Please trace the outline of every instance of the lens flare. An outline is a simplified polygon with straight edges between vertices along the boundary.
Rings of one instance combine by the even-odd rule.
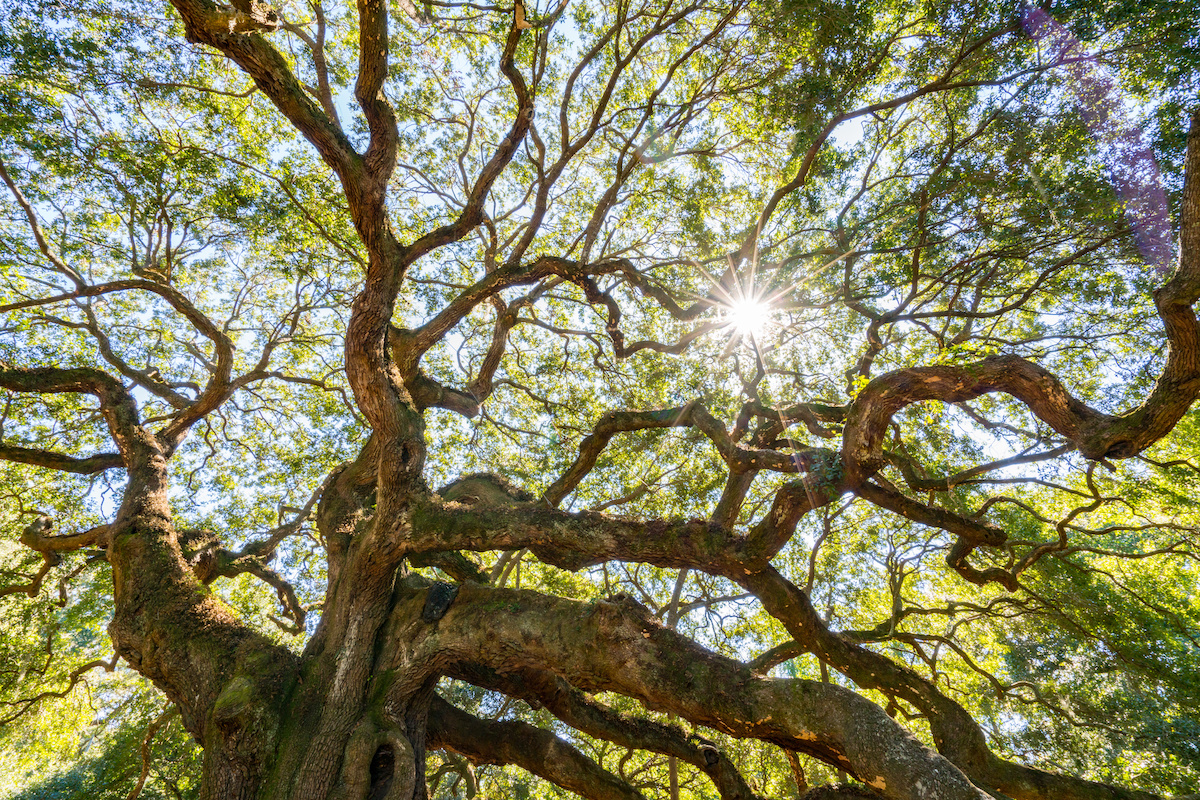
[[[748,297],[733,302],[724,310],[724,323],[731,328],[733,333],[756,340],[761,337],[769,320],[771,312],[771,306],[760,298]]]

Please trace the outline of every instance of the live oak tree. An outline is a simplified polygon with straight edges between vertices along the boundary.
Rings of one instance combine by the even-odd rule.
[[[55,699],[95,684],[114,753],[87,792],[216,798],[394,798],[568,790],[588,798],[836,796],[1050,800],[1159,797],[1200,787],[1200,622],[1195,399],[1200,392],[1200,122],[1196,24],[1185,4],[858,2],[384,3],[20,3],[1,25],[4,184],[0,447],[6,523],[2,634],[7,750],[54,726]],[[155,735],[180,728],[203,748],[198,767],[178,737],[155,752]],[[129,667],[163,699],[135,683],[94,679]],[[840,774],[858,787],[819,787]]]

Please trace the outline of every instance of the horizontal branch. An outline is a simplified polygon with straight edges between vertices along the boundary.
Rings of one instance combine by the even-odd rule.
[[[816,465],[833,466],[832,452],[821,448],[797,450],[789,454],[772,448],[753,448],[741,443],[698,401],[677,407],[643,411],[625,410],[607,412],[600,417],[590,434],[580,442],[578,455],[569,469],[545,490],[543,497],[547,505],[556,506],[591,472],[608,443],[617,433],[678,427],[693,427],[705,435],[713,444],[732,472],[741,473],[768,470],[788,474],[809,470]]]
[[[121,383],[103,371],[92,368],[4,368],[0,365],[0,388],[26,393],[80,393],[91,394],[99,399],[102,414],[127,466],[147,463],[152,451],[158,452],[158,448],[140,428],[137,410],[132,398]]]
[[[421,618],[428,590],[410,580],[407,595],[396,605],[386,636],[397,678],[391,689],[400,696],[427,681],[429,672],[462,663],[476,663],[501,672],[526,668],[549,669],[584,691],[613,691],[635,699],[648,706],[737,737],[759,739],[814,756],[851,773],[893,800],[985,800],[986,796],[951,763],[923,746],[873,703],[840,686],[812,681],[758,678],[743,664],[713,653],[659,624],[645,609],[627,601],[576,602],[527,591],[494,589],[473,584],[463,585],[435,628]]]
[[[169,402],[179,410],[158,435],[170,450],[175,448],[191,426],[223,403],[235,387],[231,379],[234,360],[234,346],[227,334],[183,294],[173,287],[159,282],[140,279],[126,279],[91,285],[80,285],[73,291],[43,298],[34,298],[0,306],[0,312],[4,312],[127,291],[145,291],[162,298],[200,333],[213,343],[216,358],[210,367],[211,374],[207,384],[194,401],[188,402],[182,395],[130,368],[112,352],[106,336],[101,332],[92,318],[88,327],[97,338],[102,352],[127,376],[148,390]]]
[[[737,560],[737,541],[724,527],[702,520],[655,520],[647,522],[589,512],[571,513],[549,508],[539,503],[517,503],[501,506],[480,502],[472,504],[444,501],[434,495],[412,500],[412,530],[404,546],[409,553],[455,550],[477,551],[529,549],[542,561],[572,571],[611,560],[641,561],[665,567],[697,567],[711,571],[715,567],[728,567]]]
[[[648,719],[623,714],[592,699],[552,672],[530,669],[502,673],[472,665],[459,666],[454,669],[453,675],[474,684],[523,699],[535,707],[544,707],[564,723],[590,736],[612,742],[626,748],[651,751],[676,758],[708,774],[722,800],[759,800],[757,796],[726,755],[709,743],[687,736],[678,728]]]
[[[973,544],[995,547],[1003,545],[1007,540],[1007,533],[999,527],[986,522],[965,517],[948,510],[923,504],[904,495],[892,487],[879,483],[865,481],[854,488],[855,493],[874,504],[921,524],[945,530],[964,538]]]
[[[449,748],[478,764],[512,764],[590,800],[644,800],[644,796],[626,782],[601,767],[578,750],[551,732],[518,720],[501,721],[481,719],[457,708],[436,695],[430,704],[427,745],[432,748]]]
[[[918,463],[904,454],[895,451],[887,453],[887,459],[901,472],[907,486],[914,491],[921,492],[936,491],[945,492],[987,473],[1018,465],[1034,463],[1059,457],[1072,451],[1075,447],[1069,443],[1046,451],[1034,452],[1026,452],[1006,458],[968,468],[950,476],[937,478],[928,478],[918,473]]]
[[[97,659],[78,667],[68,675],[67,684],[64,688],[57,690],[46,690],[32,696],[18,699],[13,701],[4,701],[0,704],[14,710],[0,717],[0,725],[5,725],[17,719],[32,709],[42,700],[62,698],[70,694],[79,683],[85,681],[86,674],[94,669],[101,668],[108,672],[112,672],[118,660],[118,655],[114,653],[109,662]]]
[[[393,346],[402,370],[407,374],[416,367],[417,360],[477,306],[507,288],[532,285],[546,277],[557,276],[578,284],[590,276],[609,274],[632,269],[632,265],[626,260],[605,261],[586,265],[570,259],[543,255],[528,264],[505,265],[489,273],[462,292],[426,324],[412,330],[393,329]]]
[[[31,549],[44,553],[73,551],[87,547],[106,547],[111,530],[110,525],[100,525],[87,530],[70,534],[51,534],[53,523],[50,517],[41,517],[26,528],[20,536],[20,542]]]
[[[1017,800],[1162,800],[1159,796],[1032,768],[1002,759],[991,752],[982,729],[965,708],[944,694],[930,681],[913,670],[828,629],[806,594],[771,567],[755,573],[731,577],[759,597],[768,613],[783,623],[798,651],[810,652],[863,688],[879,691],[890,697],[898,697],[913,705],[925,715],[938,750],[967,774],[976,785],[1000,792]]]
[[[83,475],[88,475],[123,466],[120,455],[115,453],[104,453],[80,458],[38,448],[29,448],[21,446],[0,444],[0,459],[17,463],[21,463]]]

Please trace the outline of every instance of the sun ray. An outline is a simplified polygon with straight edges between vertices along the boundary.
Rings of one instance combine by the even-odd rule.
[[[735,334],[757,340],[761,339],[769,322],[773,310],[771,306],[762,298],[751,295],[736,300],[723,310],[723,317],[726,323]]]

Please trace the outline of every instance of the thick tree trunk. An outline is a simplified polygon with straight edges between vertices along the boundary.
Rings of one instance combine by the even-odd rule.
[[[579,460],[533,504],[475,485],[440,498],[424,487],[424,408],[443,400],[442,389],[418,371],[421,356],[488,296],[553,275],[577,283],[590,303],[607,305],[615,354],[626,355],[615,301],[596,288],[595,276],[619,273],[643,289],[636,271],[620,260],[588,265],[546,255],[523,267],[519,253],[419,330],[393,328],[396,296],[407,269],[421,256],[461,239],[482,222],[488,191],[530,131],[534,100],[513,60],[527,21],[518,2],[498,66],[511,85],[516,106],[510,129],[483,167],[454,220],[402,244],[388,222],[385,200],[396,159],[398,124],[383,90],[389,67],[387,5],[379,0],[359,0],[359,62],[355,96],[370,132],[362,154],[291,73],[287,59],[256,32],[279,25],[275,12],[249,0],[232,9],[203,0],[173,0],[191,39],[217,49],[242,68],[338,174],[368,265],[346,332],[345,363],[349,387],[373,434],[356,461],[335,473],[323,491],[316,519],[327,546],[329,585],[319,628],[300,657],[241,623],[206,587],[209,565],[189,558],[168,504],[167,461],[188,428],[229,396],[233,344],[186,301],[143,281],[214,341],[214,379],[187,412],[156,435],[146,432],[122,383],[95,370],[6,370],[4,387],[22,391],[91,393],[98,397],[129,477],[122,507],[103,537],[113,569],[114,615],[109,631],[118,654],[177,704],[185,727],[204,748],[202,800],[425,800],[425,748],[432,743],[484,762],[513,763],[592,797],[634,799],[638,791],[550,733],[519,722],[496,723],[474,718],[435,695],[436,681],[445,674],[529,700],[590,735],[681,759],[707,773],[723,797],[750,800],[752,792],[727,758],[667,725],[625,719],[582,693],[615,692],[691,723],[815,756],[897,800],[984,800],[983,786],[1033,800],[1141,797],[1145,796],[1012,765],[991,754],[983,731],[966,710],[918,674],[826,629],[804,593],[769,565],[804,514],[851,490],[886,510],[962,537],[950,563],[971,581],[1016,587],[1022,563],[1011,572],[974,570],[965,561],[972,548],[1002,545],[1007,533],[994,525],[927,505],[872,479],[889,461],[883,444],[897,412],[926,399],[950,404],[1001,391],[1017,399],[1088,459],[1128,458],[1169,433],[1200,393],[1200,334],[1192,308],[1200,292],[1200,114],[1193,121],[1182,205],[1180,269],[1154,296],[1170,347],[1162,378],[1143,404],[1118,417],[1087,407],[1043,366],[1016,356],[992,356],[974,364],[904,368],[873,379],[844,410],[824,408],[844,424],[841,449],[771,450],[765,432],[751,449],[696,402],[674,411],[610,413],[582,443]],[[738,582],[788,629],[796,643],[862,686],[906,701],[925,714],[941,754],[925,747],[867,699],[829,682],[768,679],[665,628],[643,607],[623,596],[585,603],[462,580],[454,586],[406,574],[405,559],[458,550],[521,549],[568,570],[619,559],[703,571]],[[690,426],[710,437],[731,471],[726,490],[711,519],[641,521],[559,511],[556,506],[595,466],[598,454],[617,431]],[[809,476],[779,490],[767,515],[743,537],[730,532],[755,474],[762,469]],[[795,179],[773,196],[761,219],[803,182],[819,140]],[[478,410],[474,389],[452,401]],[[494,370],[504,342],[486,355]],[[492,379],[480,372],[480,395]]]
[[[255,798],[265,770],[273,760],[286,696],[294,680],[298,659],[290,652],[246,627],[194,576],[182,553],[166,507],[150,493],[131,490],[125,504],[139,508],[126,523],[115,526],[108,552],[113,565],[115,612],[109,630],[117,651],[131,666],[150,679],[179,707],[185,728],[204,746],[202,798]]]

